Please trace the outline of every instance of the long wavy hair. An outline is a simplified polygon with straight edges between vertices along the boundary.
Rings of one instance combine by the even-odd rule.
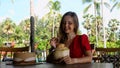
[[[64,20],[65,16],[71,16],[72,17],[74,22],[74,27],[75,25],[74,30],[74,31],[76,35],[79,27],[79,23],[78,18],[75,12],[68,11],[70,12],[66,12],[63,16],[61,20],[58,34],[59,43],[65,43],[66,42],[68,38],[67,39],[67,34],[65,32],[63,27],[64,23]]]

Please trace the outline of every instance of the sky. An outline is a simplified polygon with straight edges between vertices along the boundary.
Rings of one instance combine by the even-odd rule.
[[[4,20],[6,18],[10,18],[17,24],[19,24],[20,21],[30,17],[30,0],[14,0],[14,2],[11,1],[13,0],[0,0],[0,22]],[[80,27],[79,27],[82,32],[82,33],[86,33],[86,31],[81,24],[83,21],[83,17],[82,19],[83,14],[83,10],[88,4],[83,5],[81,1],[83,0],[58,0],[61,4],[61,6],[60,13],[63,14],[67,12],[68,11],[73,11],[78,15],[79,19]],[[39,17],[40,18],[45,15],[45,14],[49,12],[49,10],[46,6],[49,0],[34,0],[34,11],[35,15]],[[104,15],[103,13],[104,17],[104,21],[106,22],[110,19],[112,18],[116,18],[120,20],[120,16],[119,13],[120,15],[120,10],[118,11],[119,10],[114,10],[114,12],[110,13],[108,9],[106,8],[104,8]],[[89,13],[93,14],[94,13],[93,6],[90,10],[89,8]],[[105,0],[103,1],[107,1],[109,0]],[[56,0],[52,0],[54,1]]]
[[[15,23],[19,23],[20,21],[20,20],[24,19],[29,16],[30,12],[29,11],[29,0],[15,0],[13,4],[11,0],[0,0],[0,21],[8,17],[9,18],[11,18]]]

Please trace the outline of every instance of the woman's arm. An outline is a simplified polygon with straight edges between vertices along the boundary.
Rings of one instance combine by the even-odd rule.
[[[87,63],[92,61],[92,55],[91,50],[87,50],[89,51],[86,51],[86,55],[84,57],[80,58],[73,58],[73,63]]]
[[[87,50],[89,51],[86,51],[86,55],[84,57],[80,58],[71,58],[68,56],[67,56],[62,59],[66,64],[70,64],[81,63],[88,63],[92,61],[92,55],[91,50]]]

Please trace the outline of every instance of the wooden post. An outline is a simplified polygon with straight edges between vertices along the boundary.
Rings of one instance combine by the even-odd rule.
[[[34,52],[34,17],[32,15],[30,18],[30,42],[31,52]]]

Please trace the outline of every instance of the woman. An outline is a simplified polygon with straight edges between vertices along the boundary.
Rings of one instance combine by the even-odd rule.
[[[66,46],[67,47],[70,49],[70,56],[66,56],[61,59],[60,61],[63,61],[67,64],[84,63],[87,63],[92,61],[92,55],[90,46],[87,35],[83,34],[84,35],[77,35],[77,33],[79,26],[78,18],[76,14],[77,13],[72,12],[68,12],[64,14],[61,21],[59,29],[58,38],[58,43],[64,43]],[[57,45],[56,41],[51,41],[51,45],[53,46]]]

